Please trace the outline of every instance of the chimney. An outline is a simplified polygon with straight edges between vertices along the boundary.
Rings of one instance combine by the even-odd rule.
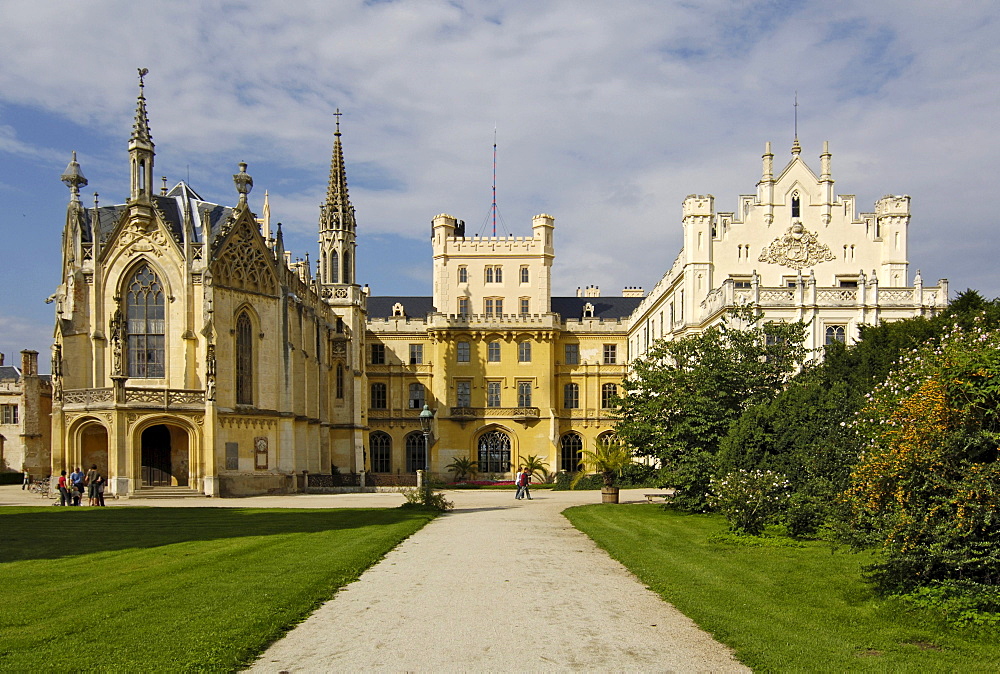
[[[21,350],[22,364],[21,368],[22,372],[22,377],[37,376],[38,374],[38,352],[33,350]]]

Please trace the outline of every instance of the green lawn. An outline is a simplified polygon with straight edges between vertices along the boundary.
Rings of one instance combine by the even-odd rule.
[[[725,522],[717,516],[683,514],[664,510],[660,505],[578,506],[564,512],[569,520],[638,576],[640,580],[721,641],[734,649],[740,660],[757,671],[845,671],[1000,672],[1000,639],[994,631],[950,628],[930,613],[905,610],[898,602],[876,598],[860,578],[860,569],[870,558],[845,551],[833,552],[828,544],[813,541],[802,547],[743,547],[709,542],[709,537],[725,531]]]
[[[98,508],[0,508],[0,580],[4,599],[0,617],[0,671],[108,670],[133,671],[200,670],[231,670],[248,662],[267,645],[434,516],[414,509],[364,509]]]

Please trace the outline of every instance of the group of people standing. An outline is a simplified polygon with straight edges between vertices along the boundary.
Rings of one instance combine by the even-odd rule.
[[[60,506],[77,506],[81,505],[84,491],[87,491],[88,505],[93,506],[105,506],[104,498],[105,480],[97,468],[95,463],[85,474],[79,466],[68,476],[66,470],[62,470],[57,485],[60,496]]]

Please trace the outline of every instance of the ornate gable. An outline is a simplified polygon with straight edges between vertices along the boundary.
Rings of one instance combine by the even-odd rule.
[[[178,256],[182,254],[177,243],[169,233],[167,228],[158,215],[151,218],[129,217],[129,211],[125,210],[114,226],[102,251],[102,260],[108,260],[123,256],[127,259],[140,255],[146,255],[155,258],[161,258],[166,252],[171,251]]]
[[[211,271],[216,285],[275,296],[278,292],[278,282],[273,254],[266,246],[260,233],[256,222],[249,210],[243,209],[236,217],[217,245],[211,266]]]

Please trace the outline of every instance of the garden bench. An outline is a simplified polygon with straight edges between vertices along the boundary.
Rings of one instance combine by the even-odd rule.
[[[660,493],[648,493],[644,494],[644,495],[648,502],[653,502],[655,498],[661,498],[665,501],[669,499],[675,495],[676,490],[672,489],[669,489],[664,492]]]

